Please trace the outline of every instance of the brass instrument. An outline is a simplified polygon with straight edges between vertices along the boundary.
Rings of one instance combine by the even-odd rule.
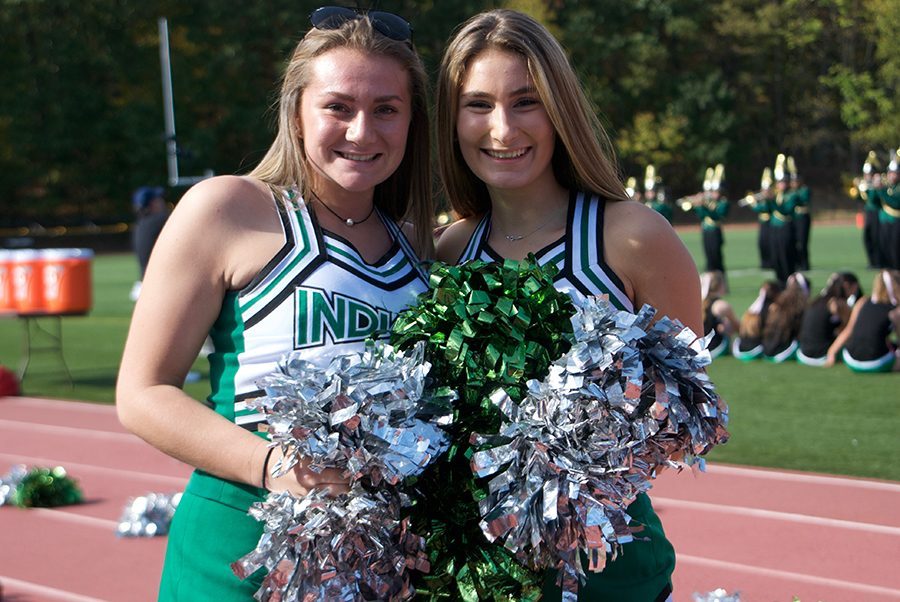
[[[705,192],[702,192],[680,198],[675,201],[675,204],[679,206],[683,211],[688,212],[692,210],[695,207],[701,204],[706,193]]]
[[[753,207],[765,199],[771,188],[773,183],[773,173],[771,168],[768,166],[764,168],[760,184],[760,191],[756,193],[749,193],[744,197],[738,201],[738,205],[742,207],[748,206]]]

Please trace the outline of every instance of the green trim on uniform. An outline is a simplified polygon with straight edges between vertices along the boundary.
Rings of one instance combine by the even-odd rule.
[[[243,323],[240,317],[239,294],[231,290],[224,297],[220,314],[210,332],[214,345],[215,352],[209,355],[211,392],[208,399],[215,411],[233,422],[235,417],[234,407],[235,389],[235,379],[239,366],[238,358],[244,351]]]
[[[309,253],[311,249],[310,239],[309,234],[304,226],[304,220],[296,215],[300,210],[296,210],[291,213],[297,218],[298,228],[301,235],[302,245],[298,250],[296,255],[287,267],[282,270],[278,277],[268,284],[264,290],[244,304],[244,309],[248,309],[254,305],[267,295],[273,288],[280,284],[282,280],[289,277],[293,277],[292,270],[298,263],[304,260]]]
[[[896,359],[896,352],[890,351],[882,357],[871,360],[857,360],[851,356],[847,349],[842,349],[842,358],[844,362],[852,371],[860,373],[887,373],[892,372]]]
[[[386,278],[393,275],[407,266],[406,262],[399,262],[394,267],[387,271],[383,271],[378,267],[374,267],[363,262],[358,257],[331,243],[326,243],[327,250],[339,255],[348,260],[363,270],[371,274]]]

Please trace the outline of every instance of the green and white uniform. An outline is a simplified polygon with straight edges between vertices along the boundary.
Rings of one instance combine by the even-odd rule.
[[[671,591],[671,577],[675,564],[674,549],[665,534],[648,496],[641,494],[627,510],[632,519],[631,525],[639,529],[633,542],[624,545],[622,555],[614,561],[609,561],[602,573],[588,573],[587,583],[579,588],[579,600],[595,602],[651,602],[665,599]],[[555,264],[559,271],[555,277],[555,288],[569,294],[576,303],[588,296],[608,295],[611,303],[621,310],[634,311],[634,304],[626,294],[621,280],[605,262],[603,234],[605,199],[578,191],[570,196],[566,235],[535,253],[536,258],[541,265]],[[457,263],[477,259],[485,261],[504,261],[488,244],[492,217],[488,212],[480,221]],[[561,591],[553,583],[557,571],[549,571],[542,601],[553,602],[561,599]]]
[[[248,399],[262,394],[255,382],[261,377],[277,370],[277,363],[285,354],[297,350],[307,360],[324,367],[335,356],[361,350],[366,337],[385,338],[398,312],[415,303],[417,295],[427,289],[427,279],[414,252],[398,226],[378,213],[394,244],[377,263],[367,264],[349,242],[320,228],[301,199],[293,202],[287,198],[275,200],[285,239],[284,245],[245,289],[227,292],[210,334],[216,350],[209,356],[212,393],[207,402],[215,411],[244,428],[263,436],[264,416],[245,407]],[[251,504],[264,498],[265,491],[248,485],[227,481],[197,469],[191,477],[172,524],[159,596],[161,600],[184,600],[249,601],[261,584],[262,570],[243,582],[234,577],[229,565],[255,548],[263,526],[246,513]]]

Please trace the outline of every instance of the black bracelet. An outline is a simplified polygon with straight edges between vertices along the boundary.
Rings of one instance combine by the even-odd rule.
[[[261,483],[261,488],[266,489],[266,484],[268,473],[268,465],[272,454],[275,448],[271,446],[267,451],[264,462]]]

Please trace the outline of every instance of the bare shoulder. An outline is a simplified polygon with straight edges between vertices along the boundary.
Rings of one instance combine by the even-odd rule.
[[[253,213],[260,203],[270,198],[271,194],[263,183],[249,177],[237,176],[217,176],[200,182],[189,189],[178,204],[176,210],[185,213],[190,212],[193,217],[206,216],[216,216],[227,222],[233,219],[240,221],[245,213]]]
[[[444,228],[436,244],[436,258],[440,261],[450,264],[455,264],[464,250],[476,228],[480,220],[480,216],[465,218],[457,221]]]
[[[629,294],[637,308],[646,303],[656,307],[661,314],[678,319],[698,333],[701,322],[699,277],[695,263],[683,243],[669,223],[657,212],[635,201],[618,201],[606,203],[604,229],[604,252],[608,263],[623,281]]]
[[[265,184],[249,177],[233,176],[219,176],[202,181],[189,189],[176,206],[160,240],[164,248],[176,250],[179,256],[189,256],[196,262],[206,261],[206,266],[223,275],[226,288],[238,287],[250,280],[283,243],[283,235],[271,191]]]

